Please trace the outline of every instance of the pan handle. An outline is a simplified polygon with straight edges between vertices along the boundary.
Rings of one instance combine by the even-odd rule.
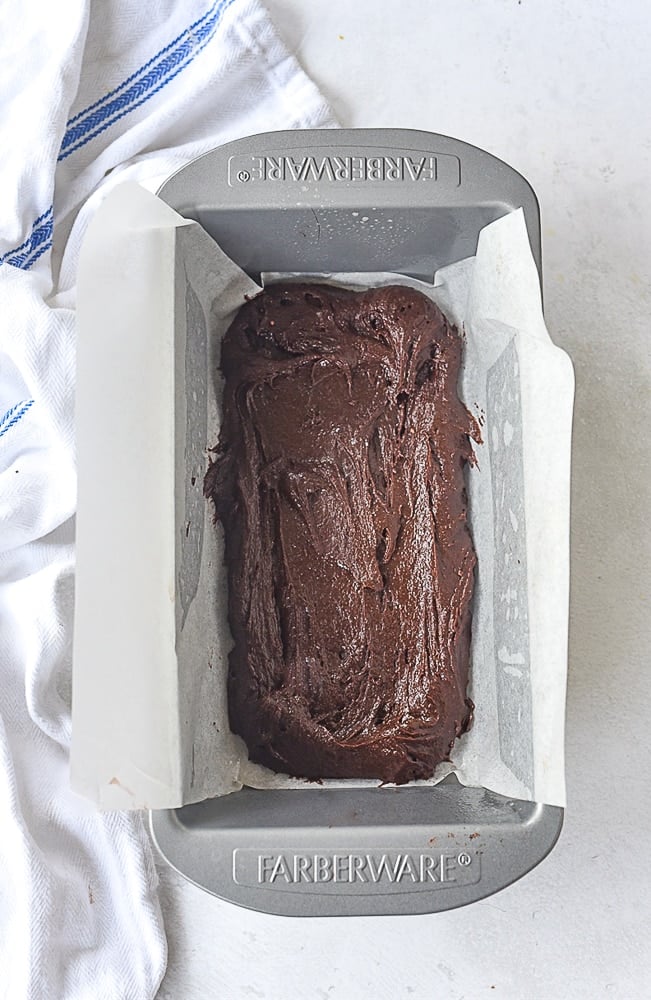
[[[481,228],[512,210],[523,207],[535,262],[541,275],[540,217],[534,189],[518,172],[488,152],[451,137],[415,130],[389,129],[332,129],[271,132],[240,139],[211,151],[181,169],[161,186],[159,196],[183,216],[195,219],[249,274],[269,270],[304,271],[393,270],[429,280],[437,268],[474,253]]]
[[[485,898],[525,875],[547,855],[559,836],[563,819],[562,808],[503,798],[482,788],[466,788],[452,779],[434,787],[327,789],[257,791],[247,787],[234,794],[177,810],[151,812],[150,821],[153,838],[166,862],[195,884],[228,901],[264,912],[302,916],[377,915],[436,912],[451,909]]]

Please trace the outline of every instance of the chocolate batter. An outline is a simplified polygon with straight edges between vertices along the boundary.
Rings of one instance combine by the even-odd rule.
[[[224,338],[221,367],[225,378],[222,426],[216,460],[206,474],[205,488],[224,526],[229,584],[229,618],[235,644],[229,658],[230,727],[245,739],[252,760],[284,773],[311,778],[374,778],[397,783],[428,778],[471,722],[473,704],[466,696],[475,556],[467,522],[463,466],[474,459],[470,440],[479,430],[456,394],[463,343],[431,300],[404,286],[391,286],[359,293],[321,285],[274,284],[242,308]]]

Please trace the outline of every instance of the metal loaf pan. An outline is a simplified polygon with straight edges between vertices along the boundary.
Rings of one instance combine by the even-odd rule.
[[[284,915],[359,915],[433,912],[454,908],[488,896],[523,876],[544,858],[558,838],[564,817],[562,808],[504,798],[482,788],[465,788],[452,777],[437,786],[286,790],[242,790],[225,797],[174,810],[151,812],[153,838],[167,863],[196,884],[225,899],[259,910]],[[533,256],[541,273],[540,217],[533,189],[515,170],[486,152],[452,138],[419,131],[383,130],[280,131],[241,139],[205,154],[165,182],[158,195],[183,216],[196,220],[242,268],[256,278],[261,272],[394,271],[431,281],[437,268],[474,254],[481,228],[519,206],[524,210]]]

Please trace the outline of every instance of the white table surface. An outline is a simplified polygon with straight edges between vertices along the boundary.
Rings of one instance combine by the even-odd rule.
[[[169,936],[169,965],[160,1000],[295,1000],[475,1000],[567,1000],[651,997],[651,867],[649,863],[651,735],[651,656],[648,408],[651,358],[651,6],[643,0],[265,0],[282,35],[327,96],[344,127],[412,127],[453,135],[489,150],[519,169],[534,185],[542,206],[546,316],[553,338],[573,357],[577,380],[573,454],[571,638],[567,723],[568,810],[561,840],[548,859],[525,879],[483,902],[445,914],[411,917],[297,919],[261,915],[217,900],[161,867],[161,898]]]

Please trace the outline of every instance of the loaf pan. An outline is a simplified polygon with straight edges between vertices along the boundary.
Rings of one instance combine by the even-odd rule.
[[[483,899],[523,876],[546,856],[560,835],[563,808],[502,797],[485,789],[464,787],[452,776],[436,786],[259,790],[249,788],[183,808],[150,812],[151,834],[161,854],[171,866],[195,884],[224,899],[258,910],[283,915],[362,915],[437,912]],[[158,196],[181,214],[200,223],[230,257],[254,278],[266,271],[312,273],[356,271],[391,271],[430,281],[438,269],[475,253],[480,229],[518,207],[523,209],[534,259],[542,278],[539,208],[532,188],[519,173],[489,153],[449,137],[419,131],[382,129],[274,132],[245,138],[220,147],[187,165],[163,185]]]

